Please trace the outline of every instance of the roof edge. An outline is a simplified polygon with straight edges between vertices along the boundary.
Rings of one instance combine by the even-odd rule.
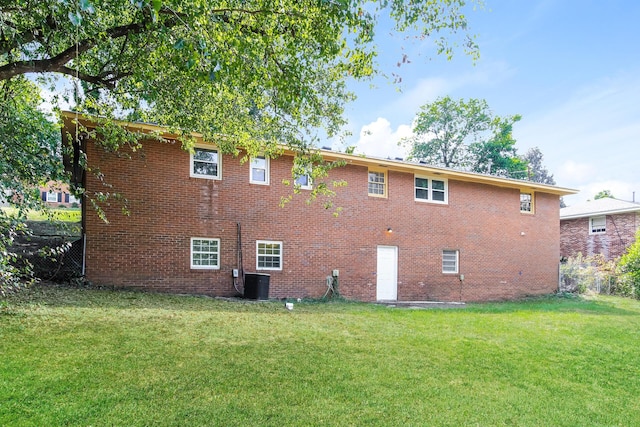
[[[562,196],[577,194],[578,190],[535,182],[498,177],[496,176],[458,170],[405,161],[387,159],[343,153],[325,149],[317,148],[318,152],[327,160],[341,160],[354,165],[381,167],[389,170],[439,176],[449,179],[492,185],[501,187],[519,189],[523,191],[540,192]],[[119,120],[114,121],[128,128],[139,129],[144,132],[157,133],[172,140],[180,136],[170,131],[166,127],[155,124],[139,122],[130,122]],[[61,111],[64,120],[80,120],[84,125],[89,126],[95,124],[95,120],[88,116],[71,111]],[[203,134],[192,131],[191,136],[205,143]],[[286,146],[282,146],[286,155],[295,155],[295,152]]]

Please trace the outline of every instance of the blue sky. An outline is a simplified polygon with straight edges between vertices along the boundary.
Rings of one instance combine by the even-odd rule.
[[[346,112],[352,136],[345,145],[357,145],[357,152],[380,157],[406,157],[406,151],[396,143],[399,139],[410,134],[412,122],[421,105],[434,101],[438,97],[448,95],[455,99],[481,98],[486,100],[494,113],[501,116],[519,114],[524,118],[513,127],[519,153],[537,145],[544,156],[544,162],[559,186],[580,190],[580,194],[566,197],[565,202],[570,206],[591,199],[600,190],[609,189],[617,198],[631,200],[635,191],[635,201],[640,201],[640,46],[640,2],[633,0],[534,0],[486,0],[484,10],[467,11],[472,34],[476,34],[481,57],[475,63],[459,49],[452,61],[433,56],[428,41],[421,44],[407,41],[403,37],[378,31],[379,65],[385,73],[395,72],[403,77],[399,86],[380,78],[371,83],[351,85],[359,99],[347,107]],[[411,64],[395,65],[405,52]],[[336,142],[335,148],[345,148]]]

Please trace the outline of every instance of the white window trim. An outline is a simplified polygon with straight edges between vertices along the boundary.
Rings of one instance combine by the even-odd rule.
[[[202,270],[220,270],[220,238],[192,237],[190,240],[190,259],[191,269]],[[213,266],[209,265],[194,265],[194,255],[193,244],[195,240],[199,240],[216,241],[218,250],[216,254],[217,256],[217,265]]]
[[[283,246],[283,241],[257,240],[256,243],[256,270],[260,270],[281,271],[283,268],[284,253]],[[260,244],[278,244],[280,248],[280,252],[279,256],[280,260],[280,265],[278,268],[268,267],[260,267],[259,264],[260,255],[259,252],[259,248]]]
[[[368,196],[373,197],[383,198],[387,198],[388,192],[388,174],[386,170],[382,169],[369,168],[367,172],[367,188]],[[371,193],[369,190],[369,185],[371,182],[369,179],[369,173],[376,173],[383,174],[384,178],[384,183],[375,183],[378,184],[383,184],[383,194]]]
[[[258,156],[250,158],[249,167],[249,173],[250,183],[260,185],[270,185],[270,158],[264,155],[260,155]],[[257,181],[253,179],[253,163],[256,158],[260,158],[265,160],[265,181]]]
[[[459,270],[459,250],[452,250],[446,249],[442,251],[442,273],[445,274],[458,274]],[[445,270],[444,266],[445,256],[445,252],[454,252],[455,254],[455,271],[447,270]]]
[[[589,217],[589,234],[591,235],[606,234],[606,218],[605,214],[600,216]],[[604,219],[604,230],[600,231],[594,231],[594,227],[593,222],[594,219]]]
[[[535,210],[535,196],[534,192],[530,192],[522,191],[521,190],[519,198],[520,208],[520,212],[524,214],[534,214]],[[530,196],[530,210],[523,210],[522,207],[522,194],[526,194]]]
[[[222,180],[222,155],[218,147],[207,145],[197,144],[199,145],[195,145],[194,149],[200,149],[204,150],[215,151],[218,157],[217,166],[217,174],[216,176],[204,174],[197,174],[194,170],[194,153],[190,153],[190,176],[195,178],[199,178],[217,180]]]
[[[46,198],[46,202],[51,203],[58,203],[58,192],[51,191],[47,191]]]
[[[296,182],[298,178],[294,178],[294,185],[297,185],[299,189],[304,190],[312,190],[313,188],[313,184],[310,172],[302,175],[299,177],[306,176],[307,180],[308,184],[306,185],[299,184]]]
[[[420,202],[438,204],[448,204],[448,179],[444,178],[437,177],[425,175],[414,175],[414,187],[413,185],[414,199],[415,201]],[[416,197],[416,187],[415,182],[416,178],[428,180],[428,199],[424,199]],[[432,181],[434,180],[444,182],[444,201],[434,200],[433,197],[433,186]]]

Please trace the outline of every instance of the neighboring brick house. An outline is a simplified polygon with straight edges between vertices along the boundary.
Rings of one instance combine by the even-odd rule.
[[[613,260],[622,255],[635,240],[636,233],[640,226],[640,204],[611,198],[603,198],[564,208],[560,210],[560,227],[561,257],[566,258],[572,257],[580,253],[584,256],[591,256],[602,253],[606,260]]]
[[[116,205],[106,208],[108,224],[91,212],[83,214],[86,239],[86,277],[95,284],[169,292],[229,296],[235,295],[232,270],[270,274],[270,298],[322,297],[327,289],[326,278],[338,269],[340,293],[345,297],[365,301],[387,300],[410,301],[487,301],[550,293],[557,290],[559,257],[559,197],[576,191],[558,187],[428,166],[417,163],[370,158],[322,150],[325,160],[343,159],[347,165],[330,171],[330,179],[345,180],[347,185],[338,189],[333,203],[343,209],[337,217],[320,202],[306,204],[305,190],[282,208],[280,198],[293,192],[282,180],[291,178],[293,153],[287,152],[276,159],[256,158],[243,164],[237,157],[221,154],[214,145],[198,140],[194,156],[182,150],[180,143],[147,142],[128,160],[100,149],[91,141],[81,141],[90,165],[129,200],[130,216],[123,216]],[[76,176],[83,178],[88,193],[107,191],[98,178],[76,171]],[[163,133],[166,129],[146,124],[127,124],[137,130]],[[71,131],[73,114],[67,114],[65,127]]]
[[[70,191],[68,184],[55,181],[50,181],[44,186],[39,188],[41,199],[44,202],[49,206],[54,208],[61,207],[69,208],[72,207],[79,207],[80,202]]]

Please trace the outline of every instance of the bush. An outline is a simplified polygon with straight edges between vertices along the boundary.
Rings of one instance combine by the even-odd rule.
[[[629,281],[634,290],[634,296],[638,299],[640,299],[640,231],[637,232],[635,242],[630,246],[620,260],[619,267],[625,278],[625,280]]]

